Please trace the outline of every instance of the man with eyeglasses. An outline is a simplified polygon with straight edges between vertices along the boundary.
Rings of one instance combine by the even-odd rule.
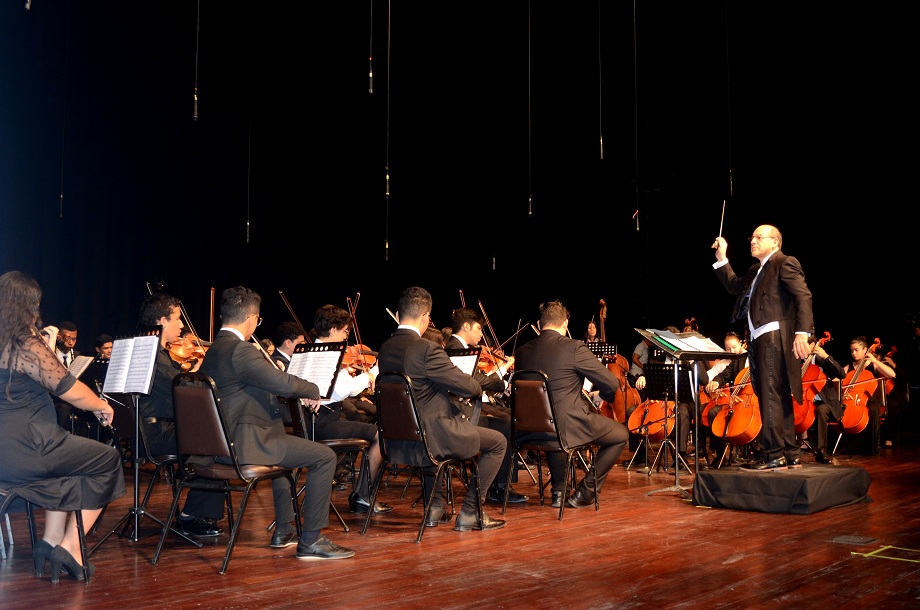
[[[761,224],[749,239],[751,256],[759,260],[741,276],[736,275],[727,257],[728,242],[719,235],[711,246],[715,251],[716,262],[713,267],[718,278],[729,293],[738,295],[731,319],[731,324],[743,324],[748,340],[752,383],[761,410],[760,460],[747,466],[755,470],[770,470],[801,465],[801,448],[796,444],[793,399],[803,403],[803,389],[801,379],[801,360],[810,355],[808,337],[814,334],[812,299],[800,262],[794,257],[785,255],[781,250],[783,236],[775,226]]]

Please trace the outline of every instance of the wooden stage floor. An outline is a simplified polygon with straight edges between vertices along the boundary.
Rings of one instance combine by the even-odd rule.
[[[392,513],[374,518],[366,535],[360,535],[363,516],[347,513],[347,490],[332,493],[352,530],[345,534],[332,513],[327,534],[333,541],[358,551],[354,559],[307,563],[294,559],[295,547],[271,550],[266,526],[273,520],[270,486],[259,487],[254,495],[226,575],[218,574],[227,541],[226,533],[197,549],[171,535],[157,566],[150,564],[160,531],[153,520],[143,519],[139,541],[113,536],[91,557],[98,570],[89,586],[63,576],[58,585],[34,576],[24,513],[11,515],[15,543],[9,559],[0,563],[0,607],[7,608],[268,608],[548,608],[582,609],[623,608],[918,608],[920,599],[920,445],[906,436],[897,447],[884,449],[879,457],[837,455],[838,465],[863,467],[871,476],[868,501],[803,515],[767,513],[696,506],[672,486],[693,486],[694,475],[657,472],[649,475],[616,466],[600,496],[600,511],[567,508],[561,522],[556,509],[540,506],[530,477],[521,469],[515,489],[532,497],[526,505],[509,505],[506,528],[497,531],[457,533],[451,525],[427,529],[420,545],[415,540],[422,508],[410,506],[420,491],[416,480],[401,499],[405,478],[394,479],[379,498],[396,507]],[[96,543],[132,506],[133,475],[127,470],[128,495],[110,506],[88,544]],[[169,486],[159,482],[148,510],[161,518],[168,514]],[[500,507],[486,505],[490,515],[499,517]],[[813,467],[813,458],[807,454],[805,468]]]

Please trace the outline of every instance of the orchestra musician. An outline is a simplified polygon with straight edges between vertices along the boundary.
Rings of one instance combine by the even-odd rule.
[[[432,302],[431,294],[421,286],[404,289],[398,300],[397,317],[399,326],[381,346],[378,355],[378,364],[381,370],[402,372],[410,377],[419,403],[419,412],[425,425],[428,443],[436,458],[468,459],[479,454],[479,489],[484,493],[493,484],[506,452],[507,440],[497,431],[475,425],[471,422],[472,406],[459,408],[450,398],[450,394],[469,399],[481,397],[482,388],[478,382],[452,363],[442,347],[420,336],[430,325]],[[486,498],[476,498],[476,485],[469,485],[461,510],[457,516],[454,529],[458,531],[468,531],[479,528],[477,510]],[[405,464],[426,463],[428,459],[414,442],[394,441],[386,445],[390,459]],[[449,520],[441,490],[436,489],[426,525],[432,527]],[[482,510],[481,530],[491,530],[505,527],[505,520],[491,518]],[[425,497],[429,497],[432,482],[428,476],[422,477]]]
[[[320,405],[319,389],[316,384],[281,371],[264,357],[262,351],[251,342],[254,331],[261,323],[260,310],[261,296],[246,287],[238,286],[223,290],[220,302],[222,326],[202,362],[200,372],[211,377],[216,385],[223,414],[231,431],[239,461],[248,464],[276,465],[288,468],[306,468],[309,473],[304,488],[302,537],[298,540],[293,522],[294,513],[289,483],[283,476],[272,481],[276,525],[270,544],[271,548],[283,548],[297,543],[296,557],[303,560],[340,559],[352,557],[356,552],[331,542],[321,531],[329,525],[329,510],[336,459],[336,453],[328,446],[286,433],[281,416],[281,406],[275,396],[302,398],[307,407],[316,410]]]
[[[814,345],[814,353],[811,359],[813,364],[817,365],[825,375],[826,381],[823,387],[817,394],[814,401],[815,419],[814,427],[816,432],[815,459],[817,463],[828,464],[833,463],[827,452],[828,428],[828,422],[832,419],[837,420],[842,416],[843,408],[841,404],[838,390],[839,384],[846,374],[844,369],[823,347],[814,337],[809,337],[809,343]]]
[[[849,373],[857,368],[860,362],[865,360],[865,371],[870,369],[877,381],[873,391],[865,404],[869,412],[869,422],[864,434],[863,454],[871,456],[879,456],[880,428],[880,420],[881,408],[884,404],[884,379],[893,379],[897,376],[894,368],[884,362],[870,349],[869,344],[865,336],[860,336],[853,339],[850,343],[850,352],[853,362],[844,366],[844,372]],[[844,388],[843,393],[847,393]]]
[[[701,377],[699,381],[704,385],[704,390],[712,397],[721,388],[726,388],[732,385],[745,368],[749,368],[748,358],[740,358],[742,359],[722,360],[705,372],[705,377]],[[718,468],[725,465],[722,459],[725,452],[726,444],[725,439],[712,433],[711,424],[725,405],[713,398],[713,404],[708,407],[707,416],[710,428],[708,434],[710,446],[714,454],[708,465],[709,468]],[[738,354],[746,351],[746,345],[736,332],[728,331],[723,340],[723,344],[726,351]]]
[[[716,276],[730,294],[737,294],[731,324],[744,324],[748,337],[753,390],[758,399],[762,422],[760,438],[760,461],[747,466],[759,471],[801,464],[801,450],[796,440],[793,398],[801,404],[803,397],[800,364],[810,353],[807,337],[814,333],[812,298],[799,260],[782,252],[782,234],[775,226],[760,225],[749,239],[751,256],[758,260],[741,277],[735,273],[727,257],[728,242],[720,235],[712,244],[716,260],[713,266]]]
[[[487,498],[490,502],[502,503],[505,495],[505,486],[514,456],[514,452],[510,450],[510,409],[499,401],[496,396],[505,393],[507,383],[504,378],[514,362],[513,356],[507,358],[495,356],[493,370],[488,373],[477,367],[473,373],[473,378],[482,385],[483,393],[479,400],[480,416],[477,425],[500,432],[506,439],[509,444],[494,483],[489,489]],[[477,311],[467,307],[462,307],[453,311],[452,318],[451,336],[446,343],[445,348],[463,349],[472,346],[479,346],[483,336],[482,318]],[[528,497],[517,492],[512,488],[508,488],[508,503],[526,502]],[[516,482],[516,470],[512,473],[512,482]]]
[[[540,305],[539,335],[518,348],[515,354],[517,367],[522,370],[541,370],[547,374],[557,413],[562,414],[556,424],[565,434],[570,445],[593,443],[599,446],[593,469],[589,470],[568,499],[562,498],[566,475],[565,468],[566,460],[562,452],[549,452],[546,457],[549,464],[554,504],[565,501],[569,507],[580,508],[593,505],[595,500],[594,488],[600,493],[609,472],[627,445],[628,433],[625,425],[596,411],[583,392],[585,379],[589,379],[603,400],[614,402],[620,381],[591,351],[583,341],[568,338],[569,311],[560,301],[553,301]]]

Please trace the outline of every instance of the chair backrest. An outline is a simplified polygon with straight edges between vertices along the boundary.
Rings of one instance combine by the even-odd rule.
[[[421,421],[411,380],[408,375],[400,372],[388,371],[379,374],[375,379],[375,395],[378,412],[377,419],[381,451],[388,460],[387,443],[394,441],[405,441],[419,443],[424,447],[424,451],[433,465],[439,464],[429,449]],[[417,464],[414,466],[427,466],[427,464]]]
[[[510,380],[511,392],[510,400],[512,440],[518,435],[529,433],[547,434],[555,436],[560,448],[568,449],[556,425],[555,407],[547,376],[542,370],[519,370],[514,372]]]
[[[231,435],[220,411],[216,385],[209,376],[195,372],[186,372],[175,376],[172,389],[174,406],[177,446],[181,471],[185,471],[185,461],[187,456],[197,456],[210,457],[232,463],[242,478]]]

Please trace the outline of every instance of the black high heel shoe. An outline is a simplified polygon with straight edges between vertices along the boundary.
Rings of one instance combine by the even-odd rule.
[[[44,573],[44,565],[46,560],[49,560],[54,547],[49,543],[42,539],[35,544],[33,551],[33,559],[35,571],[37,577],[42,577]]]
[[[51,571],[51,582],[56,583],[58,582],[62,567],[66,570],[71,577],[79,581],[84,581],[84,572],[83,568],[67,550],[60,545],[55,547],[50,555]],[[90,563],[87,567],[88,575],[91,577],[95,570],[95,566]]]

